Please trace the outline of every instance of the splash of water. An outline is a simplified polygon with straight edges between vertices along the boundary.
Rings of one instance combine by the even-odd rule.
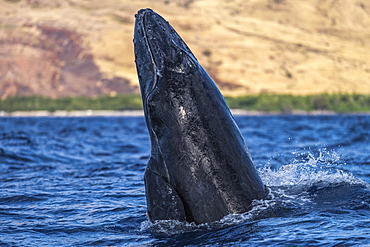
[[[314,185],[327,186],[332,186],[338,184],[344,183],[352,185],[360,185],[369,186],[367,183],[360,179],[353,176],[354,175],[337,168],[346,164],[344,163],[340,164],[341,158],[336,152],[323,149],[319,151],[317,155],[311,152],[305,153],[292,153],[298,156],[296,156],[291,164],[284,165],[275,171],[268,167],[264,167],[258,171],[264,183],[269,187],[276,187],[292,189],[307,188]]]

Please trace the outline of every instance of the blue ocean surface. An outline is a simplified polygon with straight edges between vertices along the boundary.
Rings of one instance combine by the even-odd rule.
[[[269,199],[255,201],[253,209],[246,213],[227,216],[220,221],[201,225],[187,224],[174,221],[163,221],[152,224],[146,218],[146,204],[143,175],[150,152],[150,141],[143,117],[40,117],[0,118],[0,246],[370,246],[370,115],[302,116],[237,116],[236,120],[246,141],[262,179],[269,189]]]

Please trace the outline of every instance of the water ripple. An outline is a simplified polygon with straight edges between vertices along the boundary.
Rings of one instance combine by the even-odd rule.
[[[230,215],[217,222],[199,225],[170,221],[151,223],[145,218],[146,204],[143,176],[150,153],[150,142],[143,117],[39,118],[0,118],[0,219],[2,223],[0,230],[0,246],[87,246],[91,245],[134,246],[277,246],[338,245],[347,246],[368,244],[370,240],[370,194],[369,190],[370,174],[369,116],[237,116],[236,120],[248,144],[264,183],[269,187],[270,195],[268,199],[255,201],[252,211],[241,214]]]

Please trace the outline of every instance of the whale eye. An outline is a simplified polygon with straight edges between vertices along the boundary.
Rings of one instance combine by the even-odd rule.
[[[148,106],[149,111],[150,113],[154,113],[155,111],[155,107],[156,109],[155,104],[155,103],[151,101],[149,101]]]

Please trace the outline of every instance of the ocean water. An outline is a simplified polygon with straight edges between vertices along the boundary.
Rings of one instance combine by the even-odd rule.
[[[0,118],[0,246],[243,246],[370,246],[370,115],[340,115],[336,116],[237,116],[236,120],[246,140],[263,181],[269,188],[269,199],[256,201],[252,210],[243,214],[230,215],[219,221],[202,225],[186,224],[173,221],[164,221],[153,224],[148,222],[145,215],[146,206],[143,175],[150,152],[150,142],[143,117],[84,117],[76,118],[40,117]]]

